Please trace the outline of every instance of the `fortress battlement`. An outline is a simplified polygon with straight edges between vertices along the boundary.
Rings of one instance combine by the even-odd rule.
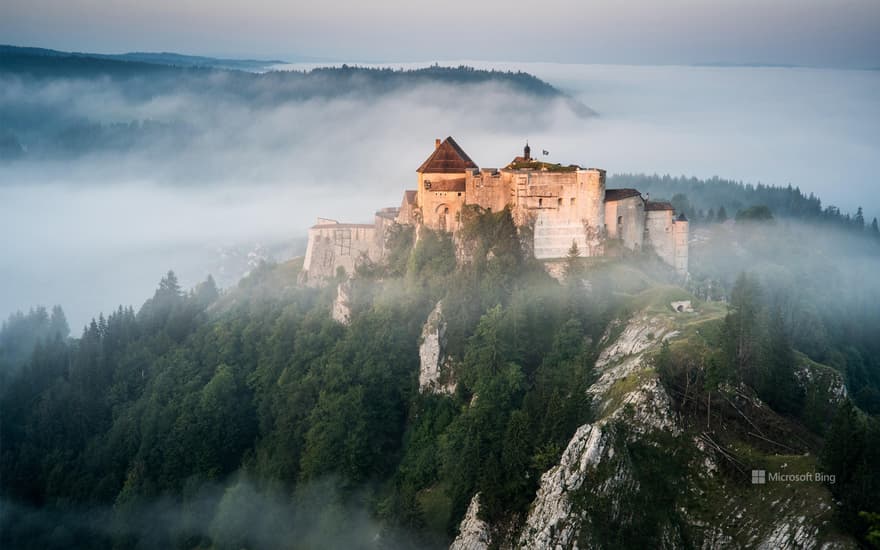
[[[504,168],[480,168],[450,136],[444,140],[436,139],[433,151],[417,170],[417,189],[405,190],[400,207],[383,208],[375,214],[375,224],[346,224],[323,218],[310,229],[302,280],[312,283],[334,276],[340,267],[351,273],[360,259],[381,260],[385,252],[385,235],[390,225],[400,224],[454,233],[462,228],[462,209],[470,204],[487,211],[498,211],[509,207],[516,224],[533,226],[534,256],[539,259],[563,258],[574,242],[584,256],[604,255],[607,239],[617,239],[626,249],[637,250],[649,246],[681,275],[686,275],[688,267],[688,221],[682,214],[676,217],[672,204],[648,200],[636,189],[606,189],[606,173],[605,169],[546,163],[532,158],[528,144],[524,147],[522,156],[517,156]]]

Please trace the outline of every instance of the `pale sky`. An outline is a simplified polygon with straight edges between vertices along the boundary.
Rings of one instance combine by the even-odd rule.
[[[537,2],[454,0],[315,0],[311,2],[263,0],[0,0],[0,43],[106,53],[133,51],[173,51],[193,54],[294,59],[298,56],[361,61],[439,61],[462,58],[501,61],[545,61],[579,63],[687,64],[698,63],[762,63],[864,68],[880,66],[880,0],[544,0]]]

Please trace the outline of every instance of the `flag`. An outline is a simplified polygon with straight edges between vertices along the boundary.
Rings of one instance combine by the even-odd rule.
[[[545,156],[549,155],[549,151],[545,150],[542,150],[542,154]]]

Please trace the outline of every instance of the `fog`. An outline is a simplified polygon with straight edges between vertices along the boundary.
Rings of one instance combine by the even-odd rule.
[[[325,478],[298,485],[292,496],[281,488],[263,487],[251,482],[245,474],[234,475],[226,486],[216,483],[202,483],[181,502],[173,498],[138,499],[111,507],[53,507],[33,508],[0,499],[6,540],[47,548],[78,548],[86,541],[108,544],[124,539],[139,549],[161,549],[181,546],[192,547],[210,542],[214,547],[268,549],[287,548],[411,548],[415,545],[406,532],[383,533],[382,526],[368,514],[366,491],[345,490],[335,478]]]
[[[880,72],[769,68],[652,67],[544,64],[492,64],[498,68],[527,70],[556,86],[599,113],[594,117],[582,117],[564,101],[540,101],[497,85],[417,87],[382,95],[360,96],[356,90],[332,98],[264,104],[185,91],[146,98],[116,87],[115,83],[59,80],[48,85],[11,80],[0,82],[0,105],[4,110],[43,111],[106,124],[148,121],[159,124],[129,146],[62,157],[50,155],[0,164],[0,228],[4,244],[0,262],[0,316],[38,304],[62,304],[75,332],[91,317],[122,304],[140,305],[167,269],[176,270],[184,286],[190,286],[212,273],[223,286],[231,284],[261,257],[284,260],[304,250],[305,230],[319,216],[367,222],[378,207],[399,205],[402,190],[413,187],[416,168],[432,150],[434,138],[452,134],[476,162],[483,167],[505,166],[528,138],[533,151],[549,150],[549,161],[604,167],[611,173],[640,172],[726,177],[782,185],[792,183],[849,212],[862,205],[869,220],[880,213],[880,205],[874,195],[876,159],[880,152]]]

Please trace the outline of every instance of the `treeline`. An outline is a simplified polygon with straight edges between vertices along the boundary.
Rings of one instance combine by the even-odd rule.
[[[154,93],[173,85],[177,79],[184,89],[197,84],[187,80],[196,77],[202,90],[225,91],[266,98],[269,91],[276,100],[334,96],[354,92],[367,94],[385,92],[419,84],[471,84],[494,83],[506,85],[520,92],[536,96],[559,97],[564,94],[550,84],[526,72],[478,69],[469,66],[445,67],[438,64],[417,69],[377,68],[343,64],[339,67],[321,67],[310,70],[290,70],[255,73],[211,66],[211,62],[230,63],[238,60],[221,60],[171,54],[142,54],[110,55],[75,53],[0,45],[0,75],[43,78],[89,79],[103,77],[122,82],[136,79],[142,87],[141,93]],[[260,62],[239,60],[245,69]]]
[[[706,180],[686,176],[673,177],[668,175],[619,174],[608,177],[608,188],[628,187],[635,188],[655,200],[670,200],[678,213],[684,213],[690,221],[700,224],[722,223],[737,216],[767,218],[766,213],[757,213],[752,209],[763,206],[775,217],[822,223],[859,233],[866,232],[880,240],[880,227],[876,218],[867,221],[860,206],[854,214],[844,213],[836,206],[830,205],[823,207],[820,199],[812,193],[806,195],[797,187],[746,183],[714,177]]]
[[[574,285],[559,286],[526,254],[509,212],[472,215],[471,261],[456,271],[455,248],[448,236],[425,232],[414,246],[411,231],[396,235],[389,263],[364,267],[354,282],[351,326],[338,325],[328,314],[336,289],[291,288],[280,267],[262,266],[226,296],[219,296],[211,280],[184,294],[170,272],[139,311],[124,308],[90,323],[79,339],[54,338],[41,345],[2,391],[2,497],[13,504],[0,529],[0,542],[11,547],[138,547],[139,515],[165,501],[164,523],[154,528],[149,538],[156,547],[241,546],[272,547],[247,527],[220,529],[237,505],[248,512],[247,491],[280,492],[283,501],[332,479],[340,495],[313,512],[313,522],[327,537],[347,521],[353,503],[381,522],[381,538],[359,546],[441,547],[447,544],[474,493],[482,493],[482,516],[493,519],[526,510],[542,473],[555,462],[576,428],[590,419],[587,393],[597,347],[612,306],[590,298]],[[425,319],[440,299],[449,324],[448,351],[457,386],[452,398],[418,393],[419,337]],[[75,524],[44,531],[28,520],[33,514],[105,507],[107,529]],[[281,517],[261,529],[293,536],[298,528]],[[225,486],[222,497],[203,503],[200,487]],[[237,483],[244,475],[256,489]]]
[[[37,344],[45,345],[54,340],[66,340],[69,335],[70,331],[63,309],[57,305],[52,308],[51,313],[43,306],[33,308],[26,314],[20,311],[10,315],[0,328],[0,375],[15,371],[30,358],[32,352]]]

